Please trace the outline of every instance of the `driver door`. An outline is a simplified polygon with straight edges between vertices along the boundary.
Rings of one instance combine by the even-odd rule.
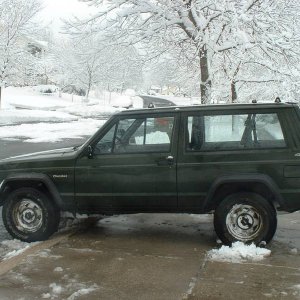
[[[175,128],[178,123],[176,114],[165,114],[142,115],[126,117],[122,117],[113,124],[92,144],[93,152],[92,158],[82,157],[77,161],[76,170],[76,197],[80,211],[92,211],[116,213],[125,212],[150,212],[163,211],[168,212],[177,211],[176,164],[176,155],[177,137]]]

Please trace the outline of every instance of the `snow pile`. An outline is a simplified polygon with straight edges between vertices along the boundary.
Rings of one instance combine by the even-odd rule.
[[[68,113],[73,115],[78,116],[89,118],[95,118],[111,116],[113,114],[121,110],[119,109],[111,106],[99,104],[95,105],[79,104],[75,104],[77,105],[70,106],[60,109],[58,109],[62,112]]]
[[[36,91],[34,87],[25,87],[20,88],[16,87],[9,87],[3,90],[3,104],[2,108],[12,107],[27,109],[55,110],[55,109],[72,105],[69,101],[65,101],[58,97],[56,93],[55,94],[43,95]]]
[[[121,107],[126,108],[132,106],[133,106],[133,101],[131,97],[132,96],[124,95],[116,95],[111,99],[110,104],[114,107]]]
[[[46,142],[54,142],[61,141],[65,139],[77,138],[81,138],[85,136],[89,136],[95,133],[106,121],[100,120],[87,119],[83,119],[78,121],[67,123],[47,123],[25,124],[20,125],[16,126],[4,126],[0,127],[0,139],[21,139],[27,142],[35,143]]]
[[[9,259],[22,253],[27,249],[32,246],[38,243],[39,242],[33,243],[26,243],[15,239],[13,240],[6,240],[1,242],[1,250],[4,251],[3,258],[3,260]]]
[[[249,245],[245,245],[244,243],[240,242],[234,242],[231,247],[223,245],[220,249],[213,249],[208,252],[207,256],[209,260],[214,261],[229,262],[238,263],[248,261],[258,261],[262,260],[266,257],[270,256],[271,250],[266,249],[257,247],[253,244]]]
[[[124,95],[132,97],[136,96],[136,93],[134,89],[126,89],[124,93]]]

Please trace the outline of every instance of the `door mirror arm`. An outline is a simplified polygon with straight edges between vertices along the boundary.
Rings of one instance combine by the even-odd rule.
[[[87,148],[87,155],[89,159],[92,159],[93,157],[93,149],[91,145],[90,144]]]

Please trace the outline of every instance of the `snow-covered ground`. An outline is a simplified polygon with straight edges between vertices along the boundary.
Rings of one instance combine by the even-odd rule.
[[[126,109],[121,106],[128,105],[128,98],[135,107],[142,107],[142,100],[136,96],[120,95],[113,93],[103,93],[97,97],[91,97],[88,102],[80,96],[62,93],[60,98],[58,92],[51,94],[41,93],[38,87],[7,87],[3,92],[0,114],[0,139],[7,140],[21,139],[27,142],[56,142],[64,139],[79,138],[92,135],[97,129],[103,125],[105,119],[116,112]]]
[[[33,110],[25,109],[9,109],[0,111],[0,126],[6,125],[19,124],[39,122],[68,122],[78,120],[78,117],[64,112],[56,111],[46,111],[38,109]]]
[[[103,121],[115,113],[122,110],[129,106],[136,108],[143,108],[143,101],[140,97],[136,96],[134,90],[128,90],[122,95],[116,93],[102,92],[92,92],[88,102],[81,96],[74,95],[56,92],[52,93],[44,93],[48,86],[38,86],[36,87],[9,87],[3,90],[0,114],[0,139],[5,140],[23,140],[27,142],[56,142],[65,139],[79,138],[92,135],[95,131],[103,125]],[[167,96],[162,96],[168,98],[177,104],[191,104],[198,99],[182,98]],[[49,86],[49,89],[56,90],[55,86]]]
[[[105,122],[105,120],[85,119],[81,119],[79,120],[70,122],[62,123],[45,123],[27,124],[23,124],[12,126],[0,126],[0,139],[7,140],[18,140],[20,139],[26,142],[36,143],[45,142],[56,142],[64,140],[64,139],[79,138],[83,136],[89,136],[96,132],[96,130],[102,126]]]

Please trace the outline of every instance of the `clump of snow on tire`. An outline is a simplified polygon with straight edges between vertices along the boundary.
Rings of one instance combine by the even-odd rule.
[[[223,245],[221,248],[208,251],[207,255],[208,259],[213,261],[230,262],[237,263],[249,261],[259,261],[271,255],[271,250],[263,248],[258,247],[253,244],[247,245],[241,242],[234,242],[231,247]]]

